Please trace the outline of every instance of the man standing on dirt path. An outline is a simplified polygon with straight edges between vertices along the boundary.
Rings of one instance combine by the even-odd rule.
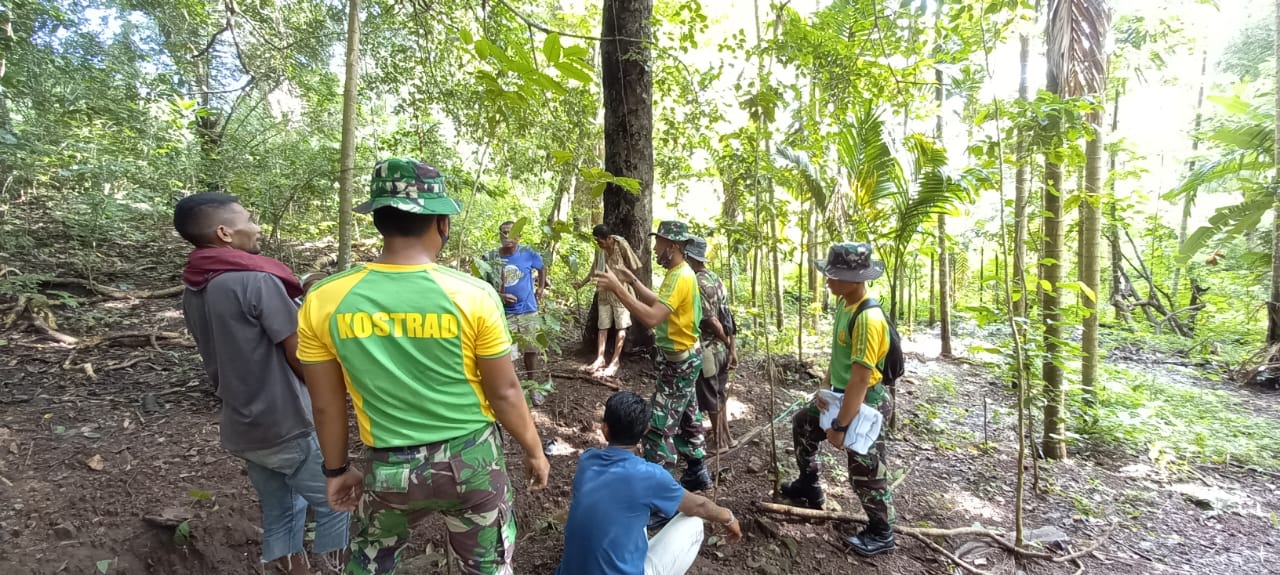
[[[538,311],[547,280],[543,260],[540,254],[520,244],[520,230],[513,230],[514,222],[506,221],[499,226],[501,245],[498,249],[490,251],[486,258],[492,268],[491,272],[496,279],[496,287],[502,300],[511,332],[519,336],[514,346],[513,357],[522,355],[524,368],[523,378],[535,378],[539,349],[532,343],[537,338],[540,327]],[[542,403],[535,399],[536,404]]]
[[[637,321],[656,330],[655,342],[659,350],[658,379],[652,401],[652,419],[643,443],[644,458],[669,470],[674,469],[679,459],[686,459],[687,468],[680,482],[689,491],[702,491],[712,486],[711,478],[703,463],[704,451],[702,426],[698,420],[695,382],[702,365],[702,355],[698,345],[702,312],[701,296],[694,271],[685,260],[684,249],[691,236],[685,223],[678,221],[662,221],[655,233],[655,259],[667,272],[659,293],[649,290],[628,269],[620,268],[595,272],[598,289],[612,291]],[[627,284],[634,288],[634,295],[626,289]]]
[[[299,313],[299,354],[312,397],[330,503],[335,509],[356,510],[357,531],[346,572],[356,575],[394,573],[413,526],[435,511],[444,514],[448,541],[467,575],[511,574],[516,531],[513,501],[497,420],[524,450],[524,467],[533,490],[546,486],[549,466],[509,355],[511,344],[497,291],[479,279],[435,263],[450,234],[450,216],[461,211],[458,203],[445,194],[445,178],[433,167],[409,158],[379,161],[371,178],[371,199],[355,209],[369,214],[385,242],[379,260],[335,274],[312,288]],[[348,458],[347,394],[351,395],[361,440],[367,448],[367,472],[355,470]]]
[[[849,547],[860,556],[872,556],[892,551],[895,547],[893,530],[895,511],[887,476],[886,447],[883,432],[864,456],[845,448],[845,434],[863,406],[878,410],[887,422],[891,419],[893,407],[881,382],[883,365],[890,343],[887,320],[879,307],[871,307],[854,316],[860,306],[869,299],[866,283],[881,277],[885,268],[883,262],[872,260],[872,247],[865,243],[840,243],[830,247],[827,259],[818,261],[817,266],[826,275],[828,290],[839,299],[834,323],[830,367],[824,386],[844,395],[840,409],[829,430],[822,430],[818,415],[829,406],[819,393],[813,404],[793,417],[793,438],[799,479],[782,485],[782,495],[815,509],[821,509],[825,499],[819,480],[821,469],[817,454],[823,439],[847,454],[849,478],[868,518],[867,528],[846,540]]]
[[[564,555],[556,575],[679,575],[685,573],[695,560],[703,540],[703,520],[711,521],[726,528],[730,542],[741,539],[741,526],[731,511],[702,496],[686,491],[660,466],[642,459],[635,454],[636,447],[649,427],[650,409],[642,397],[627,390],[612,394],[606,403],[601,430],[608,444],[606,449],[589,449],[582,454],[574,479],[572,501],[564,532]],[[653,512],[672,519],[651,538],[645,538],[645,528]]]
[[[220,421],[221,446],[246,462],[249,479],[257,491],[263,516],[262,559],[288,573],[305,574],[309,572],[303,543],[308,505],[314,509],[316,528],[313,550],[335,567],[348,543],[349,514],[331,509],[326,498],[325,481],[320,469],[321,456],[311,416],[310,398],[300,379],[302,367],[297,358],[298,339],[295,298],[302,296],[303,288],[285,264],[260,254],[260,229],[236,197],[219,193],[199,193],[181,199],[174,209],[174,227],[194,248],[183,271],[183,310],[187,328],[195,340],[206,371],[222,403]]]
[[[594,361],[588,368],[594,376],[607,378],[612,377],[617,373],[628,330],[632,324],[630,312],[610,290],[600,290],[597,294],[598,329],[597,338],[597,355]],[[591,273],[612,269],[625,269],[633,274],[641,268],[641,263],[626,239],[612,233],[607,226],[601,224],[594,227],[592,233],[597,247]],[[606,366],[605,357],[607,337],[611,328],[616,330],[615,343],[612,358]],[[574,286],[576,291],[584,287],[593,276],[589,275]],[[624,289],[631,292],[629,283]]]
[[[696,274],[702,301],[701,345],[703,356],[703,365],[696,383],[696,390],[699,409],[711,419],[712,430],[707,442],[713,452],[718,453],[728,450],[735,445],[727,424],[727,385],[730,370],[736,369],[738,362],[734,337],[735,327],[728,306],[726,289],[720,278],[705,265],[707,257],[707,242],[702,237],[693,237],[686,248],[685,254],[689,264]]]

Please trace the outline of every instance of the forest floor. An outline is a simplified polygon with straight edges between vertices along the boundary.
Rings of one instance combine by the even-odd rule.
[[[0,574],[105,573],[256,573],[260,539],[258,505],[241,463],[218,447],[217,403],[184,330],[176,299],[95,298],[83,289],[66,287],[83,305],[55,305],[58,331],[80,338],[79,346],[55,342],[28,330],[0,332]],[[1072,460],[1039,466],[1039,492],[1027,489],[1026,527],[1057,554],[1080,549],[1103,537],[1102,546],[1081,558],[1084,571],[1116,573],[1280,573],[1280,474],[1232,465],[1167,466],[1122,450],[1093,449],[1074,452]],[[1016,455],[1014,397],[983,364],[937,359],[937,341],[922,333],[908,341],[908,376],[898,388],[899,425],[889,453],[895,478],[905,474],[894,494],[901,526],[1012,528]],[[773,500],[768,428],[742,448],[713,462],[719,481],[711,495],[741,518],[749,535],[737,545],[710,537],[691,573],[954,573],[957,569],[921,543],[901,536],[897,552],[869,561],[849,555],[839,544],[857,525],[805,521],[761,513],[756,503]],[[610,389],[577,371],[585,358],[569,356],[550,360],[556,390],[534,414],[544,441],[555,441],[550,488],[533,494],[517,487],[516,500],[520,525],[516,573],[553,574],[564,536],[557,518],[567,509],[578,453],[603,443],[595,427]],[[790,357],[775,360],[776,391],[771,401],[766,365],[756,357],[743,363],[730,382],[731,424],[738,437],[767,425],[769,416],[813,391],[815,369]],[[123,290],[176,286],[184,249],[124,247],[129,256],[96,258],[94,282]],[[1278,398],[1203,379],[1149,352],[1112,358],[1185,385],[1227,389],[1258,417],[1279,418]],[[1076,564],[1016,560],[979,538],[949,538],[936,543],[990,573],[1075,573]],[[431,520],[417,530],[400,573],[446,573],[441,523]],[[841,462],[824,449],[829,506],[857,511]],[[29,275],[85,277],[47,252],[31,251],[23,261],[1,261]],[[616,384],[648,396],[656,376],[648,360],[630,358]],[[776,426],[776,452],[786,480],[796,475],[786,419]],[[523,476],[518,446],[506,446],[512,475]]]

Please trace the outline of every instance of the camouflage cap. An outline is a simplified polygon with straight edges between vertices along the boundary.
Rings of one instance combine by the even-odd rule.
[[[686,244],[684,251],[686,257],[701,262],[706,263],[708,247],[706,240],[697,236],[690,236],[688,244]]]
[[[817,267],[828,277],[838,280],[853,282],[865,282],[874,280],[880,277],[885,271],[885,264],[881,261],[872,261],[873,248],[867,243],[849,243],[833,244],[829,249],[827,259],[816,261]]]
[[[650,234],[659,236],[672,241],[679,242],[687,241],[695,237],[690,234],[686,223],[679,221],[669,220],[660,222],[657,231]]]
[[[358,213],[369,213],[381,207],[391,207],[411,213],[426,215],[453,215],[462,211],[459,203],[445,194],[445,178],[434,166],[408,158],[390,158],[377,163],[371,176],[370,200],[352,209]]]

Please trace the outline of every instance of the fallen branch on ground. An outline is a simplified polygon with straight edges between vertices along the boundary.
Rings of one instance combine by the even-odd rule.
[[[1044,552],[1020,548],[1001,536],[1000,532],[978,527],[954,528],[949,529],[895,526],[893,531],[918,539],[924,537],[949,537],[972,536],[985,537],[1007,551],[1021,557],[1045,560],[1061,563],[1068,562],[1093,552],[1105,542],[1117,524],[1112,524],[1095,542],[1079,551],[1063,556],[1057,556]],[[763,511],[783,516],[814,520],[860,523],[867,523],[866,515],[815,510],[768,502],[758,502],[757,507]]]
[[[181,285],[157,290],[122,290],[105,286],[89,280],[74,278],[50,278],[41,282],[50,285],[66,285],[82,287],[111,299],[152,299],[169,297],[180,295],[185,287]]]
[[[620,391],[621,387],[616,384],[587,375],[572,372],[556,371],[549,374],[552,378],[571,379],[589,382],[607,387],[615,391]]]

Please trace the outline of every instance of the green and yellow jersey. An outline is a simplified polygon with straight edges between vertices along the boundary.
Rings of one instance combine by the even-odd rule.
[[[666,320],[658,325],[656,331],[656,345],[663,350],[674,352],[682,352],[692,349],[697,343],[700,336],[700,324],[702,317],[702,300],[696,274],[686,261],[668,271],[660,288],[658,296],[660,302],[672,311]]]
[[[830,382],[834,390],[843,392],[850,380],[853,364],[858,363],[872,370],[866,401],[868,405],[877,405],[884,392],[878,385],[882,379],[881,368],[889,348],[888,325],[881,308],[866,309],[851,330],[850,322],[859,305],[870,296],[865,295],[862,299],[851,304],[842,299],[834,321],[830,370]]]
[[[495,419],[482,387],[476,358],[494,358],[508,356],[511,343],[502,306],[495,290],[487,283],[457,271],[433,264],[401,265],[370,263],[330,277],[311,288],[299,312],[298,357],[302,362],[317,363],[336,359],[341,364],[358,422],[361,441],[371,447],[400,447],[439,442],[478,430]]]

